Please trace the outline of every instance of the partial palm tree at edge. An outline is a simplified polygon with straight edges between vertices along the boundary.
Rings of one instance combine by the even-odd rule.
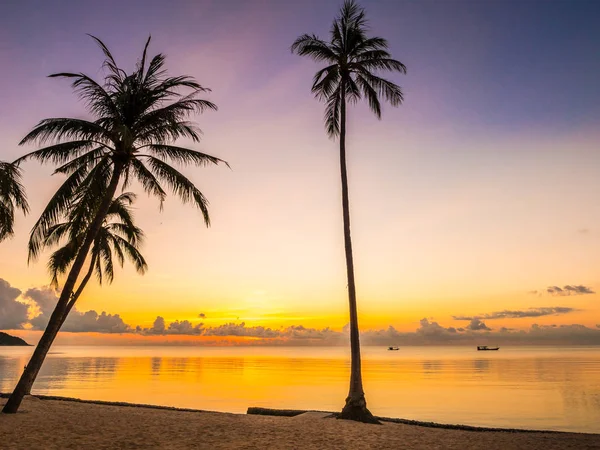
[[[100,39],[92,36],[105,55],[104,66],[108,73],[102,85],[83,73],[60,73],[49,76],[72,79],[73,88],[85,102],[88,110],[96,119],[53,118],[42,120],[20,143],[50,144],[19,159],[15,163],[30,159],[58,164],[55,173],[66,175],[67,179],[53,196],[32,230],[29,245],[30,259],[38,255],[47,231],[68,213],[71,204],[77,198],[87,206],[86,217],[80,217],[79,222],[88,224],[85,237],[70,268],[58,301],[47,326],[27,366],[2,411],[6,413],[16,413],[24,396],[28,393],[65,318],[75,286],[93,242],[101,228],[118,188],[124,188],[135,178],[147,193],[159,198],[161,205],[166,196],[164,184],[185,203],[191,203],[201,211],[206,225],[210,224],[207,200],[200,190],[187,178],[168,163],[203,165],[225,163],[219,158],[172,144],[179,138],[187,138],[195,142],[200,141],[200,131],[194,123],[185,120],[189,114],[217,108],[212,102],[198,98],[198,94],[210,91],[188,76],[167,76],[164,66],[165,56],[159,53],[147,62],[147,53],[150,37],[135,69],[129,74],[118,66],[112,54]]]
[[[21,170],[15,165],[5,162],[0,161],[0,242],[14,234],[14,218],[15,208],[19,208],[25,214],[29,213],[29,208],[24,188],[21,182]]]
[[[347,168],[346,163],[346,103],[354,104],[363,98],[367,99],[370,108],[377,117],[381,118],[381,106],[379,98],[383,97],[393,106],[399,106],[403,100],[403,94],[399,86],[373,73],[384,70],[406,73],[406,67],[400,62],[391,58],[386,40],[379,37],[367,37],[368,28],[364,10],[354,0],[348,0],[343,3],[339,16],[335,18],[330,31],[330,41],[325,41],[314,35],[303,34],[291,46],[291,51],[303,56],[308,56],[319,62],[323,62],[328,65],[317,72],[313,79],[312,91],[317,99],[326,103],[324,119],[328,135],[332,138],[339,137],[344,239],[347,273],[350,319],[351,375],[349,393],[339,418],[371,423],[380,423],[367,408],[362,381],[359,333],[353,258],[351,239]]]

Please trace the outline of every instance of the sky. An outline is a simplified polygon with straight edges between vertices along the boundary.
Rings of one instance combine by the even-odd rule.
[[[404,338],[430,332],[443,339],[478,339],[481,335],[553,333],[560,338],[581,332],[599,342],[600,220],[598,169],[600,162],[599,16],[600,6],[596,1],[424,1],[363,0],[373,34],[387,38],[392,55],[406,65],[409,73],[390,77],[404,88],[405,103],[397,109],[385,104],[380,122],[361,104],[349,110],[348,153],[352,229],[361,328],[367,333],[391,333],[389,340]],[[327,137],[322,121],[323,107],[309,92],[318,63],[291,54],[289,47],[297,36],[311,32],[325,38],[340,1],[170,1],[122,2],[7,1],[0,8],[0,102],[0,160],[13,160],[36,147],[17,144],[39,120],[49,117],[90,117],[65,80],[46,78],[53,72],[77,71],[102,79],[102,54],[86,32],[102,38],[126,71],[134,68],[148,35],[152,35],[151,53],[165,52],[169,73],[190,75],[212,90],[207,96],[220,110],[194,117],[204,133],[201,143],[180,142],[228,161],[231,166],[183,169],[209,199],[212,227],[205,228],[199,213],[170,196],[161,214],[157,200],[145,197],[138,185],[134,217],[147,236],[142,250],[150,269],[141,277],[129,266],[117,271],[113,285],[90,285],[79,301],[70,328],[74,341],[111,342],[120,339],[166,341],[170,335],[195,341],[222,339],[262,342],[269,339],[288,341],[343,334],[348,320],[337,143]],[[28,266],[26,249],[29,230],[62,178],[51,175],[52,167],[29,162],[22,166],[32,214],[17,218],[15,238],[0,244],[0,327],[34,339],[53,300],[46,265],[48,253]]]

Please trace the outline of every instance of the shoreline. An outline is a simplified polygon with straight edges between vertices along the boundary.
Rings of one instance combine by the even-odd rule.
[[[237,413],[216,411],[151,404],[96,400],[89,400],[72,397],[68,397],[49,395],[37,395],[33,394],[25,397],[45,401],[53,401],[79,403],[104,406],[112,406],[128,408],[139,408],[156,410],[197,413],[223,414],[245,416],[290,417],[295,417],[307,413],[318,413],[327,414],[337,419],[338,412],[315,410],[280,409],[257,407],[248,407],[247,413]],[[533,433],[556,434],[574,434],[600,437],[600,433],[592,433],[572,431],[547,430],[489,427],[458,424],[448,424],[429,421],[422,421],[410,419],[375,416],[379,421],[418,427],[465,431],[481,433],[489,432],[512,433]],[[11,393],[0,393],[0,399],[7,399]]]
[[[329,413],[312,412],[299,414],[303,410],[282,410],[286,414],[297,414],[292,416],[281,416],[211,412],[189,409],[117,402],[92,401],[46,396],[27,396],[17,414],[0,415],[1,447],[6,450],[83,448],[104,449],[138,449],[142,448],[173,449],[201,448],[214,449],[242,448],[249,449],[286,449],[294,448],[349,449],[360,448],[428,450],[438,448],[453,450],[477,449],[496,450],[516,449],[523,450],[555,450],[600,448],[600,435],[583,433],[524,431],[499,431],[434,427],[385,421],[379,426],[344,420],[332,420]],[[0,408],[6,399],[0,398]],[[262,410],[271,413],[275,410]]]

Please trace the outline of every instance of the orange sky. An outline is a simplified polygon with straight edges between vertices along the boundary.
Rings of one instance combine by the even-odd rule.
[[[414,331],[424,316],[450,328],[468,324],[451,317],[544,307],[572,307],[573,312],[536,317],[486,320],[487,326],[527,329],[533,324],[582,324],[591,328],[600,323],[598,294],[564,296],[528,293],[552,286],[583,285],[596,292],[600,289],[600,220],[598,170],[600,166],[598,112],[575,104],[579,94],[576,74],[564,74],[572,83],[556,78],[543,79],[572,93],[533,115],[543,94],[517,76],[506,87],[533,94],[512,97],[509,110],[479,104],[486,95],[508,96],[499,86],[501,74],[483,78],[484,61],[478,46],[466,48],[458,42],[448,42],[447,64],[458,55],[464,58],[461,70],[438,70],[433,54],[410,48],[413,42],[427,43],[427,37],[407,39],[378,12],[374,20],[389,37],[392,53],[409,66],[408,76],[395,80],[405,87],[407,102],[399,109],[386,108],[380,123],[362,105],[350,110],[348,141],[352,223],[361,326],[367,330],[393,326],[402,331]],[[233,168],[183,169],[209,198],[213,227],[205,229],[199,214],[171,197],[160,214],[157,201],[140,196],[135,206],[137,223],[147,235],[143,251],[150,269],[142,278],[129,267],[117,271],[113,286],[90,285],[80,300],[78,311],[96,310],[120,315],[127,324],[149,328],[159,314],[168,322],[186,320],[214,327],[231,321],[276,328],[297,325],[340,330],[348,321],[336,142],[327,139],[321,121],[323,107],[310,97],[310,80],[317,66],[290,55],[287,47],[298,32],[325,31],[327,27],[298,16],[303,29],[285,31],[275,27],[281,42],[265,32],[215,33],[210,40],[173,36],[159,27],[153,38],[153,51],[166,51],[170,72],[191,74],[214,90],[209,96],[221,109],[196,118],[205,134],[197,148],[227,160]],[[82,33],[64,37],[67,52],[60,46],[22,48],[27,61],[40,61],[36,67],[21,66],[22,78],[0,84],[0,98],[13,99],[13,89],[25,98],[0,117],[0,160],[12,160],[34,147],[20,148],[16,144],[41,117],[86,115],[67,84],[44,76],[59,70],[82,70],[98,76],[102,55]],[[23,165],[32,214],[17,218],[15,238],[0,245],[0,277],[21,290],[48,285],[47,254],[28,267],[26,248],[29,230],[61,179],[50,176],[51,168],[29,163]],[[110,33],[100,33],[124,65],[135,60],[148,31],[137,26],[120,47]],[[246,21],[242,11],[223,18],[232,28]],[[262,16],[259,11],[247,17],[249,28],[258,26]],[[470,80],[480,94],[455,90]],[[464,42],[477,41],[476,29],[467,29]],[[260,53],[266,44],[274,51],[270,56]],[[561,109],[571,115],[559,118]]]

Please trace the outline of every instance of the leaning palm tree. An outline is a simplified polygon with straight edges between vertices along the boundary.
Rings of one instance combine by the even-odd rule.
[[[112,284],[114,275],[113,252],[117,257],[118,263],[122,268],[126,258],[132,261],[138,273],[144,274],[147,269],[147,263],[138,248],[142,243],[144,236],[142,230],[134,225],[130,206],[136,198],[135,194],[128,192],[120,195],[112,201],[107,214],[101,227],[93,242],[90,252],[91,257],[88,269],[78,287],[74,290],[62,319],[61,326],[74,306],[93,274],[96,273],[100,285],[105,278]],[[75,201],[65,222],[59,223],[49,228],[44,236],[42,244],[44,248],[52,247],[66,240],[63,246],[52,253],[48,263],[48,268],[52,277],[51,284],[54,288],[59,289],[59,277],[65,274],[75,260],[79,248],[86,235],[87,228],[77,228],[73,225],[79,224],[78,218],[83,215],[85,221],[85,212],[86,208],[81,201]]]
[[[49,349],[61,326],[77,281],[94,240],[101,228],[118,188],[128,186],[135,178],[148,194],[158,197],[161,205],[166,196],[165,185],[185,203],[191,203],[201,211],[206,225],[210,224],[207,200],[199,189],[169,163],[202,165],[224,163],[221,159],[187,148],[173,145],[178,138],[187,138],[194,142],[200,141],[200,131],[195,124],[186,120],[189,114],[217,108],[214,104],[197,96],[208,91],[189,76],[168,76],[164,67],[165,55],[158,54],[148,61],[147,54],[150,38],[146,43],[141,58],[131,74],[118,66],[112,54],[101,40],[92,36],[105,55],[104,67],[107,73],[102,84],[82,73],[59,73],[49,76],[73,79],[72,86],[84,101],[93,119],[53,118],[43,120],[22,140],[21,144],[36,142],[46,146],[19,159],[16,164],[29,159],[58,164],[55,173],[67,175],[67,179],[53,196],[32,229],[29,245],[29,258],[35,258],[40,252],[47,230],[65,216],[76,195],[87,210],[73,226],[81,228],[81,224],[90,223],[66,278],[57,305],[41,338],[17,385],[3,409],[4,413],[16,413],[23,397],[30,389]]]
[[[391,58],[386,40],[379,37],[367,37],[368,28],[364,10],[352,0],[346,0],[342,7],[339,16],[334,20],[330,33],[330,41],[322,40],[315,35],[302,35],[291,45],[291,50],[302,56],[308,56],[319,62],[323,62],[328,65],[317,72],[313,79],[312,91],[317,99],[326,103],[324,119],[328,135],[332,138],[339,138],[342,192],[343,223],[349,299],[351,356],[351,374],[349,394],[340,416],[341,418],[373,423],[379,423],[367,409],[362,382],[359,333],[351,238],[347,172],[346,165],[346,109],[347,103],[355,104],[364,97],[368,102],[370,108],[377,117],[381,117],[380,97],[384,97],[392,106],[399,106],[403,100],[401,88],[395,84],[377,75],[378,71],[386,70],[406,73],[406,67],[400,62]]]
[[[15,207],[21,209],[24,214],[28,214],[29,208],[24,189],[21,183],[21,171],[17,166],[4,162],[0,161],[0,242],[14,234],[13,228]]]

